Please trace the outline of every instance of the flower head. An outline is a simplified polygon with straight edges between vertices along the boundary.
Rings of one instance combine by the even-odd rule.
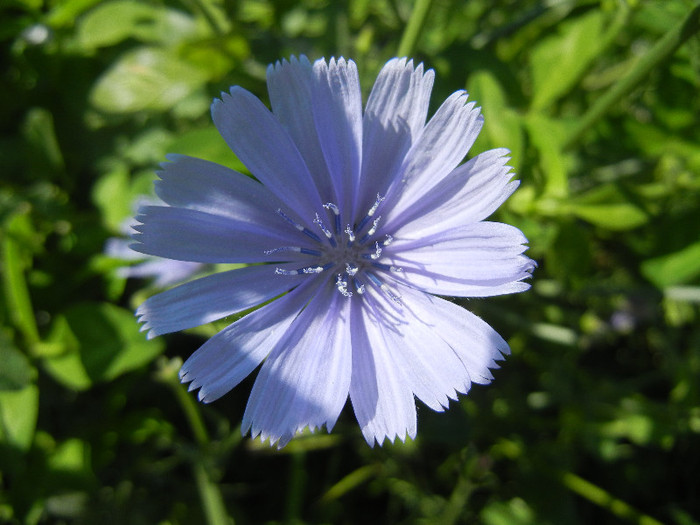
[[[159,174],[156,192],[167,205],[142,208],[134,250],[157,256],[204,263],[250,263],[254,265],[205,277],[150,297],[137,311],[150,337],[195,326],[242,311],[278,297],[225,328],[199,348],[183,365],[180,378],[198,391],[201,401],[210,402],[225,394],[262,363],[243,418],[242,430],[281,446],[303,429],[332,428],[349,397],[367,443],[416,436],[415,396],[434,410],[441,410],[476,383],[490,383],[497,360],[509,352],[508,345],[489,325],[468,311],[435,295],[481,297],[524,291],[534,263],[524,255],[526,239],[518,229],[505,224],[485,221],[516,188],[504,149],[487,151],[460,165],[483,125],[479,111],[462,90],[451,95],[426,124],[434,72],[405,59],[391,59],[382,69],[363,110],[356,64],[344,59],[310,62],[303,56],[269,66],[267,80],[272,111],[248,91],[236,86],[212,104],[213,120],[221,135],[256,179],[200,159],[172,155]]]

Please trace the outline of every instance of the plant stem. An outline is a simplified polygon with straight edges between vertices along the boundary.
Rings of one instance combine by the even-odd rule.
[[[13,237],[11,232],[13,223],[20,220],[20,216],[18,215],[8,222],[8,226],[2,238],[2,245],[3,281],[8,310],[15,326],[22,334],[27,344],[27,348],[31,351],[40,340],[40,338],[22,265],[20,247]]]
[[[595,102],[588,112],[582,117],[574,130],[564,142],[563,149],[568,150],[578,143],[585,133],[604,116],[609,109],[632,90],[658,65],[674,54],[676,50],[700,29],[700,5],[696,5],[685,18],[658,41],[638,62],[632,70],[615,84]]]
[[[165,370],[161,375],[172,389],[185,415],[198,446],[198,450],[192,465],[194,477],[206,519],[207,525],[233,525],[233,519],[229,517],[218,485],[212,478],[205,462],[205,452],[211,442],[202,417],[198,405],[177,378],[176,374],[170,374]]]
[[[608,510],[618,517],[640,525],[663,525],[660,521],[642,513],[628,504],[612,495],[603,489],[570,472],[566,472],[561,475],[561,482],[568,488],[574,492],[595,504]]]
[[[398,47],[397,56],[402,57],[410,56],[414,53],[421,31],[425,23],[429,9],[431,4],[431,0],[416,0],[414,6]]]

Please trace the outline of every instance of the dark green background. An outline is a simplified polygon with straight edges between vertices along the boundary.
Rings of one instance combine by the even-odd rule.
[[[681,0],[432,0],[301,0],[174,0],[170,1],[6,0],[0,3],[0,204],[2,295],[0,306],[0,523],[157,524],[359,523],[612,524],[700,524],[700,144],[700,46],[697,2]],[[416,441],[368,448],[347,406],[332,434],[305,435],[279,451],[241,437],[238,428],[253,377],[211,406],[202,406],[176,382],[177,366],[224,323],[146,341],[133,316],[133,309],[156,289],[146,281],[120,279],[115,270],[123,263],[102,255],[104,243],[133,211],[135,197],[150,193],[155,170],[167,152],[186,153],[244,169],[216,133],[208,116],[211,99],[234,83],[266,99],[266,64],[292,54],[351,57],[357,62],[366,96],[382,64],[400,51],[436,69],[433,109],[452,91],[465,87],[482,107],[487,122],[472,154],[494,147],[509,147],[521,187],[495,216],[524,230],[539,266],[527,294],[461,302],[488,321],[510,342],[513,351],[488,387],[476,386],[442,415],[419,405],[419,431]]]

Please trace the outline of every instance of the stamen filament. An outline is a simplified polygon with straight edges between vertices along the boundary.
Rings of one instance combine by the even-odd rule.
[[[340,211],[337,205],[329,202],[329,203],[323,205],[324,208],[329,209],[333,212],[335,221],[335,233],[338,234],[340,233],[341,229]]]
[[[299,253],[319,257],[323,254],[320,251],[304,248],[292,246],[285,246],[263,251],[266,255],[270,255],[278,253],[286,252],[290,252]]]
[[[318,225],[332,246],[335,247],[337,246],[336,242],[331,231],[327,228],[318,214],[317,213],[313,222]]]
[[[305,234],[317,242],[321,242],[321,239],[314,233],[307,228],[299,224],[290,217],[284,213],[281,209],[277,208],[276,212],[299,231]]]

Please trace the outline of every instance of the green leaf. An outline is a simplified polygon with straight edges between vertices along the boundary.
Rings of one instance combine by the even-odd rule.
[[[128,311],[107,303],[83,303],[71,307],[64,314],[63,321],[57,321],[50,340],[63,343],[63,350],[60,354],[47,358],[44,362],[44,367],[55,379],[71,389],[84,390],[96,382],[107,382],[129,371],[142,367],[162,352],[164,346],[161,340],[147,340],[144,334],[139,331],[139,326],[132,312]]]
[[[615,184],[603,184],[580,196],[570,203],[569,210],[576,216],[594,225],[615,231],[623,231],[633,229],[647,223],[650,219],[650,215],[645,210],[630,202],[630,197]]]
[[[20,390],[10,390],[0,391],[0,442],[24,450],[29,449],[33,440],[37,420],[39,401],[39,391],[37,385],[29,385]]]
[[[25,277],[25,267],[30,264],[24,260],[22,248],[32,247],[37,237],[27,213],[18,213],[7,221],[4,236],[0,238],[2,247],[3,279],[3,287],[11,319],[15,327],[21,332],[29,346],[39,342],[39,335],[32,305]]]
[[[526,120],[526,127],[530,140],[538,151],[540,168],[544,178],[544,194],[549,197],[564,198],[569,194],[567,168],[561,144],[562,137],[564,136],[562,124],[539,114],[530,114]]]
[[[0,391],[9,390],[20,390],[26,387],[31,381],[35,373],[33,368],[25,355],[14,347],[9,339],[4,333],[0,332],[0,363],[3,363],[0,367]]]
[[[132,0],[118,0],[110,2],[103,2],[87,14],[81,19],[77,33],[78,39],[84,49],[89,50],[115,45],[129,38],[133,38],[143,42],[169,44],[180,42],[197,34],[197,25],[195,21],[184,13],[163,7]]]
[[[644,276],[655,285],[660,288],[665,288],[681,284],[686,284],[691,282],[700,276],[700,242],[696,242],[679,251],[664,256],[646,260],[641,263],[641,271]]]
[[[643,211],[634,205],[627,203],[619,203],[617,204],[585,205],[577,205],[573,207],[573,213],[578,217],[585,220],[590,223],[610,230],[621,231],[633,229],[647,223],[649,219],[648,215]]]
[[[45,177],[49,174],[63,173],[65,167],[64,161],[56,135],[53,116],[50,112],[42,108],[32,108],[28,113],[22,125],[22,134],[29,149],[28,166],[32,172]]]
[[[131,113],[141,111],[166,111],[190,95],[207,81],[207,76],[203,70],[185,62],[173,51],[163,49],[143,47],[128,52],[100,77],[91,94],[91,102],[98,109],[108,113]]]
[[[532,109],[539,110],[545,108],[565,94],[573,87],[602,48],[603,37],[603,14],[599,9],[563,24],[557,34],[541,40],[533,50],[530,59],[532,70],[533,94]]]
[[[495,76],[488,71],[478,71],[470,76],[467,87],[471,100],[475,100],[482,108],[482,112],[485,116],[484,127],[477,140],[474,151],[482,151],[493,148],[504,147],[510,149],[512,159],[510,163],[518,173],[522,164],[524,144],[524,137],[522,119],[514,110],[508,107],[504,91]]]

